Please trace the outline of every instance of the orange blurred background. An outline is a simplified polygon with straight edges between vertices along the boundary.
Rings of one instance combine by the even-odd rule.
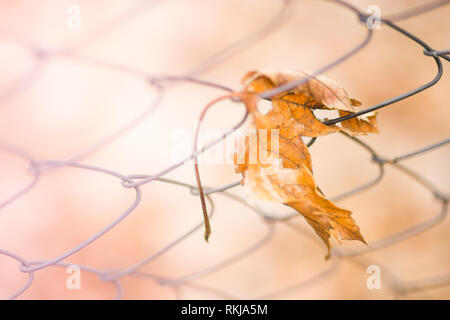
[[[266,0],[192,1],[69,1],[41,0],[37,1],[1,1],[0,9],[0,141],[24,150],[38,160],[64,160],[82,152],[111,134],[145,111],[156,97],[156,91],[142,75],[180,75],[194,69],[212,55],[255,31],[273,18],[281,10],[281,1]],[[124,299],[224,298],[222,291],[231,297],[248,298],[260,297],[310,278],[331,266],[334,272],[300,290],[292,290],[270,297],[290,299],[388,299],[399,297],[390,286],[389,273],[406,283],[448,274],[450,267],[450,223],[447,218],[435,227],[413,238],[360,257],[342,260],[335,266],[324,260],[325,247],[315,241],[316,236],[300,216],[290,223],[305,229],[308,237],[281,223],[276,225],[275,235],[268,243],[237,262],[176,289],[142,277],[128,276],[120,280]],[[66,167],[44,173],[33,189],[0,211],[0,247],[30,260],[51,259],[77,245],[114,220],[134,201],[134,190],[122,188],[118,179],[95,172]],[[269,69],[315,70],[348,51],[364,38],[366,31],[351,11],[327,1],[294,1],[285,22],[264,38],[200,75],[204,79],[238,89],[241,77],[250,70]],[[142,202],[125,220],[92,244],[64,261],[113,272],[132,266],[178,238],[202,220],[200,201],[185,188],[157,182],[142,186]],[[178,83],[166,89],[162,102],[152,114],[125,134],[83,159],[82,163],[110,169],[125,174],[154,174],[171,164],[175,130],[183,129],[193,133],[201,111],[209,101],[223,93],[214,89],[190,83]],[[350,95],[371,106],[430,81],[436,73],[435,62],[422,54],[423,48],[383,24],[366,48],[325,74],[345,87]],[[215,264],[254,243],[266,234],[267,226],[249,207],[216,193],[213,197],[216,209],[210,242],[205,244],[201,229],[138,271],[175,278]],[[444,61],[444,76],[433,88],[380,110],[378,118],[380,133],[361,138],[384,157],[396,157],[442,140],[450,135],[449,87],[448,66]],[[350,209],[368,244],[429,219],[440,210],[440,205],[425,188],[394,168],[387,166],[383,180],[372,188],[340,202],[341,207]],[[335,134],[320,139],[310,148],[316,180],[326,195],[333,196],[364,183],[377,175],[377,168],[366,151],[341,135]],[[68,290],[66,268],[50,267],[35,273],[35,281],[20,299],[109,299],[115,296],[115,287],[86,272],[82,273],[81,290]],[[397,23],[436,49],[448,49],[450,29],[450,5]],[[403,162],[445,193],[450,189],[449,150],[448,145]],[[0,149],[0,202],[30,183],[29,162]],[[242,119],[243,106],[230,102],[222,102],[209,111],[203,127],[226,130]],[[6,298],[26,282],[28,276],[18,271],[18,262],[0,254],[0,298]],[[241,179],[231,164],[201,165],[203,185],[218,187]],[[363,11],[370,5],[380,6],[382,16],[420,5],[425,1],[360,0],[351,2]],[[450,298],[450,286],[444,286],[410,293],[400,298]],[[383,284],[381,290],[368,290],[366,267],[372,264],[381,265]],[[195,185],[194,165],[190,162],[165,176]],[[67,28],[68,7],[74,4],[80,7],[80,29]],[[36,61],[32,51],[37,48],[51,52],[71,47],[71,55],[55,55]],[[126,66],[143,73],[123,72],[79,57]],[[33,76],[12,94],[4,96],[12,85],[31,72]],[[344,242],[342,248],[361,248],[360,243]],[[242,195],[239,185],[230,192]]]

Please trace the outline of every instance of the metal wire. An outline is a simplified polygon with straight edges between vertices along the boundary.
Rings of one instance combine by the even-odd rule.
[[[25,36],[6,30],[0,32],[5,38],[21,44],[34,54],[35,64],[29,73],[10,84],[0,97],[0,103],[4,106],[7,100],[35,82],[46,67],[46,62],[58,56],[64,56],[71,59],[143,78],[156,90],[157,96],[153,103],[141,114],[105,138],[66,160],[38,160],[19,148],[0,142],[0,149],[29,162],[30,182],[7,199],[0,200],[0,210],[17,201],[33,188],[42,177],[42,173],[68,167],[111,176],[118,179],[125,189],[134,189],[135,198],[128,208],[106,227],[75,247],[48,260],[30,260],[4,249],[0,249],[0,254],[20,262],[17,271],[28,274],[28,279],[22,287],[11,293],[10,299],[17,298],[32,285],[35,273],[41,270],[54,267],[66,267],[72,264],[64,261],[77,252],[84,249],[118,224],[138,207],[144,195],[140,187],[148,183],[166,183],[184,188],[194,196],[198,196],[197,186],[162,177],[188,162],[226,138],[231,132],[225,134],[188,157],[156,174],[122,174],[105,168],[83,164],[79,161],[103,148],[134,128],[150,115],[161,102],[163,97],[174,83],[188,82],[218,90],[230,92],[234,90],[220,84],[200,79],[196,76],[209,70],[274,31],[287,20],[292,10],[293,0],[280,1],[281,9],[269,22],[254,33],[243,38],[181,75],[153,75],[125,66],[81,55],[78,51],[126,23],[134,16],[154,7],[160,1],[142,1],[132,8],[101,28],[89,38],[69,47],[53,51],[45,50]],[[319,245],[323,245],[312,234],[292,223],[292,218],[299,215],[294,212],[285,216],[275,218],[264,212],[251,207],[242,199],[226,191],[239,185],[239,181],[225,186],[204,189],[209,205],[209,217],[214,214],[213,196],[225,196],[248,207],[261,217],[267,229],[266,233],[247,247],[217,263],[176,278],[168,278],[153,274],[142,272],[141,269],[168,252],[203,227],[203,222],[198,223],[162,248],[123,270],[112,272],[99,270],[88,266],[80,266],[81,270],[97,275],[103,281],[111,283],[115,287],[117,300],[123,296],[120,281],[125,277],[138,277],[151,280],[160,285],[172,288],[176,297],[182,298],[182,289],[189,287],[208,292],[222,298],[267,298],[282,297],[292,292],[298,292],[321,281],[334,273],[342,260],[347,259],[362,267],[369,261],[365,254],[386,248],[419,234],[437,225],[446,218],[449,197],[419,174],[402,164],[403,160],[418,156],[449,145],[449,138],[389,159],[381,157],[378,152],[361,140],[344,133],[344,137],[355,143],[370,154],[373,163],[378,169],[378,173],[372,180],[341,193],[332,199],[336,201],[358,194],[378,184],[384,176],[386,164],[398,170],[428,190],[441,205],[441,210],[427,220],[385,238],[372,242],[370,248],[359,250],[332,249],[332,262],[321,271],[305,280],[252,297],[236,297],[218,288],[212,288],[193,282],[207,275],[222,271],[231,265],[248,257],[270,242],[279,225],[286,225]],[[425,84],[356,113],[323,122],[329,125],[389,106],[429,88],[441,79],[443,72],[442,60],[449,60],[449,49],[435,50],[422,40],[393,22],[411,18],[426,12],[439,9],[450,1],[436,1],[431,3],[391,15],[382,21],[386,26],[417,43],[423,50],[424,58],[434,59],[437,69],[435,77]],[[450,273],[406,283],[389,271],[387,285],[398,298],[413,292],[450,285]],[[260,94],[261,98],[268,99],[336,66],[355,55],[371,41],[373,32],[367,27],[367,35],[355,47],[342,56],[320,68],[309,76]],[[361,23],[365,23],[369,16],[352,5],[342,0],[328,0],[330,5],[335,4],[355,13]],[[248,117],[246,113],[233,129],[238,129]],[[309,148],[320,139],[313,138],[307,144]]]

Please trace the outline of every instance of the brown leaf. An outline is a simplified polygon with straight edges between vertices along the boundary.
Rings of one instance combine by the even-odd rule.
[[[339,240],[358,240],[366,244],[357,226],[351,216],[351,211],[343,209],[338,207],[319,193],[314,181],[312,173],[304,165],[296,173],[296,183],[287,187],[289,192],[295,194],[296,198],[295,201],[284,203],[291,207],[304,216],[306,220],[314,229],[319,236],[327,245],[328,251],[326,258],[329,258],[331,246],[330,237],[331,235]]]
[[[324,125],[314,115],[311,109],[337,109],[341,112],[347,114],[361,103],[355,99],[350,99],[344,89],[331,80],[323,77],[311,80],[289,92],[272,98],[272,110],[264,115],[257,108],[258,98],[256,94],[302,77],[304,73],[286,73],[264,74],[257,72],[250,72],[244,79],[247,88],[238,95],[246,106],[253,119],[251,127],[258,130],[246,135],[246,140],[242,141],[235,157],[236,171],[242,173],[244,185],[256,199],[279,202],[294,209],[301,214],[324,242],[329,250],[326,258],[329,258],[331,246],[330,237],[332,236],[338,240],[358,240],[366,243],[349,211],[338,207],[325,198],[314,182],[311,159],[308,149],[302,141],[301,136],[308,136],[312,137],[324,135],[341,130],[357,133],[376,132],[376,119],[369,117],[369,122],[359,119],[350,119],[341,127]],[[273,130],[278,130],[278,144],[273,139]],[[260,156],[263,151],[270,155],[262,162]],[[257,154],[256,161],[252,162],[250,154]],[[244,156],[240,158],[236,155],[244,153]],[[257,141],[256,145],[250,141]]]
[[[352,135],[372,133],[378,133],[379,131],[375,112],[371,112],[361,116],[342,121],[341,124],[344,131]],[[360,106],[362,103],[355,99],[350,99],[352,105],[356,106]],[[344,116],[352,113],[349,112],[339,110],[339,116]]]
[[[311,78],[304,83],[287,92],[278,95],[272,98],[273,109],[272,122],[277,126],[281,128],[289,127],[290,135],[299,135],[313,137],[324,135],[341,130],[353,135],[372,133],[378,133],[378,129],[376,117],[376,113],[365,115],[342,121],[340,126],[335,125],[327,126],[317,119],[312,110],[320,109],[339,110],[339,116],[351,114],[357,111],[357,107],[361,106],[361,102],[351,97],[350,99],[345,89],[334,81],[324,76],[319,75]],[[298,71],[268,72],[264,73],[253,71],[246,74],[242,81],[248,91],[256,93],[260,93],[284,84],[301,79],[310,75],[306,73]]]
[[[291,90],[288,94],[303,94],[309,97],[314,101],[314,105],[310,106],[313,109],[331,109],[342,110],[352,112],[356,111],[350,100],[347,93],[343,87],[339,85],[333,80],[321,75],[313,77],[306,72],[286,70],[282,72],[265,72],[263,73],[255,71],[249,72],[242,81],[244,85],[249,85],[249,90],[255,92],[261,92],[270,89],[270,84],[272,84],[271,88],[280,86],[289,82],[292,82],[309,76],[309,80]]]

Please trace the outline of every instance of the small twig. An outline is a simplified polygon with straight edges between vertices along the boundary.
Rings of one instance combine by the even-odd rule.
[[[232,94],[222,96],[215,99],[208,103],[201,113],[194,137],[193,150],[193,159],[197,185],[202,207],[204,221],[205,229],[204,237],[207,242],[211,233],[211,229],[205,201],[205,195],[202,186],[199,171],[198,165],[197,150],[198,138],[201,124],[205,116],[207,111],[215,104],[220,101],[225,99],[232,98]]]

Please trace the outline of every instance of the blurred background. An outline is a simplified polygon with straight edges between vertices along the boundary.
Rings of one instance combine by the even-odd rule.
[[[0,143],[22,150],[38,161],[66,160],[79,155],[81,163],[109,169],[124,174],[155,174],[173,163],[173,149],[180,144],[173,132],[181,131],[193,133],[201,111],[208,102],[224,92],[213,88],[186,82],[168,83],[161,102],[151,113],[147,112],[157,97],[157,90],[147,82],[146,76],[193,74],[202,79],[237,89],[244,74],[251,70],[268,69],[316,70],[348,51],[365,38],[366,30],[351,11],[327,1],[302,0],[292,1],[281,24],[271,27],[269,34],[216,64],[204,64],[211,56],[257,31],[276,17],[282,9],[283,1],[264,0],[68,1],[5,1],[0,2]],[[450,299],[448,276],[450,268],[450,221],[445,219],[431,229],[405,241],[353,258],[324,261],[325,248],[300,215],[286,223],[278,223],[270,240],[248,252],[235,262],[178,286],[166,285],[149,277],[130,275],[120,279],[124,299],[207,299],[268,297],[278,299],[383,299],[402,298]],[[14,253],[29,261],[52,259],[78,245],[116,219],[135,199],[134,189],[124,189],[116,177],[71,167],[62,167],[42,173],[34,187],[0,210],[0,248]],[[142,201],[129,216],[95,242],[63,261],[91,267],[106,272],[116,272],[134,265],[179,238],[202,220],[200,201],[187,188],[155,181],[142,186]],[[436,75],[436,63],[424,55],[420,46],[383,24],[366,48],[325,74],[345,87],[350,95],[371,106],[424,84]],[[267,234],[268,226],[252,209],[233,199],[219,193],[212,195],[216,209],[209,243],[205,243],[201,228],[157,258],[140,268],[139,272],[170,279],[175,279],[219,263],[256,243]],[[395,168],[386,166],[385,177],[372,188],[340,201],[337,205],[350,210],[369,244],[430,219],[440,211],[441,205],[426,188]],[[383,157],[395,157],[443,140],[450,135],[449,87],[448,66],[444,63],[444,77],[432,88],[380,110],[378,118],[380,133],[361,138]],[[378,170],[367,151],[339,133],[319,139],[310,149],[317,183],[329,198],[376,178]],[[52,266],[36,272],[34,281],[19,299],[110,299],[116,297],[116,287],[91,273],[81,272],[81,290],[69,290],[66,285],[68,274],[64,267]],[[397,23],[436,49],[448,49],[450,32],[450,4]],[[446,195],[450,189],[449,144],[404,161],[405,165],[419,173]],[[32,182],[29,160],[1,147],[0,152],[0,202],[8,199]],[[243,105],[224,101],[209,111],[203,125],[205,129],[227,130],[240,121],[243,114]],[[18,270],[19,262],[0,254],[0,298],[5,299],[25,284],[28,276]],[[202,180],[205,186],[218,187],[240,180],[232,164],[201,164]],[[379,5],[382,17],[424,4],[423,0],[348,1],[364,11],[370,5]],[[189,162],[164,176],[195,185],[193,165]],[[380,265],[382,286],[378,291],[366,287],[368,265]],[[98,144],[137,118],[141,120],[105,144]],[[419,283],[418,290],[402,293],[398,283]],[[445,277],[436,287],[428,288],[419,284],[435,277]],[[367,249],[359,243],[344,241],[339,249]],[[229,192],[242,197],[242,189],[238,185]],[[325,270],[331,271],[316,279]]]

